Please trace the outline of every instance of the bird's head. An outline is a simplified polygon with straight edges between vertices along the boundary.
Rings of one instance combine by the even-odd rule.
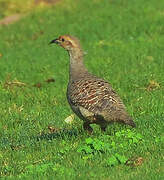
[[[59,45],[65,49],[69,51],[70,51],[76,48],[80,48],[80,44],[78,39],[72,36],[68,35],[62,35],[64,36],[59,36],[59,38],[55,39],[50,42],[50,44],[55,43]]]

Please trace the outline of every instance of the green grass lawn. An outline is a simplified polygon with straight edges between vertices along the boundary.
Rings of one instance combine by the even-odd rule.
[[[88,180],[92,179],[111,180],[164,180],[164,166],[162,166],[164,149],[164,78],[164,0],[151,0],[147,1],[143,0],[82,0],[61,0],[53,6],[35,10],[18,22],[7,26],[0,26],[0,109],[0,179],[73,179]],[[63,34],[68,34],[76,36],[80,39],[83,48],[86,53],[85,58],[85,64],[90,72],[109,81],[122,98],[138,128],[134,129],[118,124],[109,125],[106,132],[102,134],[99,128],[95,125],[93,135],[88,135],[82,128],[82,121],[75,116],[73,123],[69,124],[64,121],[72,112],[66,100],[66,90],[68,79],[69,60],[67,53],[61,47],[47,45],[51,40]],[[56,82],[46,82],[52,77]]]

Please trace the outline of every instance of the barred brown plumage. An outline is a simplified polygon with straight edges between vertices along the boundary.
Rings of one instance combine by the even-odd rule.
[[[67,89],[67,98],[70,105],[72,109],[84,122],[83,127],[90,132],[92,132],[92,128],[91,128],[90,124],[94,123],[99,124],[102,130],[104,131],[107,125],[112,122],[121,122],[130,126],[135,127],[135,124],[132,119],[128,114],[122,101],[115,91],[113,90],[111,86],[108,82],[89,73],[85,67],[83,63],[83,52],[80,46],[80,44],[77,38],[68,35],[64,35],[50,42],[52,43],[56,43],[67,50],[69,54],[70,58],[70,64],[69,81]]]

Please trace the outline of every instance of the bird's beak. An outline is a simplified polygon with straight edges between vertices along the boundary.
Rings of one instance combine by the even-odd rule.
[[[54,43],[59,44],[60,40],[59,42],[59,39],[55,39],[53,40],[48,44],[50,44]]]

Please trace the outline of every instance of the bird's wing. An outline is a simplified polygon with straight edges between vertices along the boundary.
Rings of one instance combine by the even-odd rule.
[[[109,83],[101,79],[93,78],[91,79],[82,79],[72,82],[71,86],[70,87],[70,91],[69,95],[72,102],[75,106],[80,106],[84,108],[93,113],[98,114],[100,113],[107,108],[113,110],[120,106],[124,106],[121,100],[117,95],[116,92],[113,91]]]

